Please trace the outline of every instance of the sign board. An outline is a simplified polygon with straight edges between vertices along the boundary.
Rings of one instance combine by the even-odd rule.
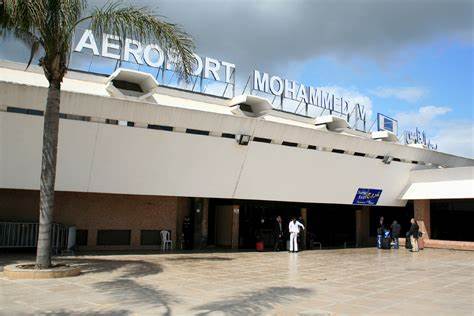
[[[226,61],[194,54],[195,63],[191,76],[191,82],[181,82],[175,72],[176,54],[167,55],[158,43],[143,43],[130,38],[122,38],[113,34],[95,34],[91,29],[78,29],[73,45],[73,55],[71,60],[70,69],[107,75],[113,73],[118,67],[134,69],[152,74],[162,86],[175,87],[201,93],[226,97],[234,97],[236,93],[236,65]],[[303,115],[309,117],[315,117],[328,114],[341,116],[356,128],[361,125],[365,131],[366,115],[364,106],[333,94],[320,88],[308,86],[254,69],[241,93],[245,94],[248,85],[251,94],[264,93],[274,108],[286,112]],[[93,63],[97,58],[101,59],[100,65]],[[280,100],[279,106],[275,103]]]
[[[438,148],[437,144],[432,143],[426,136],[425,132],[417,128],[416,127],[414,131],[405,131],[404,137],[405,141],[405,144],[417,144],[421,145],[426,148],[432,150],[437,150]]]
[[[377,121],[378,131],[388,131],[393,133],[398,136],[398,121],[382,114],[381,113],[377,113]]]
[[[381,196],[382,190],[380,189],[375,189],[359,188],[354,199],[353,204],[354,205],[376,205],[380,196]]]

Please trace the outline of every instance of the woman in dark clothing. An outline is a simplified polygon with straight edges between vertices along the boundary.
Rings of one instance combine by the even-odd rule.
[[[394,243],[394,249],[398,249],[399,247],[399,238],[401,227],[396,220],[394,220],[391,226],[391,236]]]
[[[412,247],[411,251],[413,252],[417,252],[419,251],[418,244],[419,231],[419,227],[414,218],[412,218],[411,221],[411,226],[408,234],[409,234]]]
[[[379,224],[377,227],[377,248],[381,249],[382,247],[382,240],[385,228],[384,225],[384,216],[380,217]]]

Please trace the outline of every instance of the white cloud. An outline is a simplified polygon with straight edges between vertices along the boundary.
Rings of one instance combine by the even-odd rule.
[[[471,122],[466,122],[452,121],[442,125],[437,130],[434,136],[432,137],[433,143],[438,144],[438,149],[439,151],[471,158],[474,158],[474,124]]]
[[[369,122],[372,116],[373,111],[372,110],[372,101],[370,97],[362,93],[355,88],[347,88],[339,86],[322,86],[317,88],[335,95],[335,97],[342,97],[347,100],[350,101],[351,105],[359,104],[364,106],[365,111],[367,115],[367,122]]]
[[[423,128],[427,128],[431,124],[434,119],[451,111],[451,108],[442,106],[428,106],[420,107],[417,112],[401,112],[395,115],[396,118],[401,126],[412,129],[416,127]]]
[[[474,124],[470,121],[455,119],[447,120],[443,116],[453,110],[449,107],[441,106],[434,106],[433,105],[420,107],[417,111],[399,113],[394,117],[399,121],[400,131],[409,130],[413,130],[417,127],[426,132],[428,138],[433,144],[437,144],[439,151],[466,157],[474,158]]]
[[[379,97],[386,98],[394,97],[395,98],[409,102],[413,102],[417,101],[423,97],[428,92],[424,89],[419,87],[401,87],[397,88],[389,87],[379,87],[370,91],[370,93]]]

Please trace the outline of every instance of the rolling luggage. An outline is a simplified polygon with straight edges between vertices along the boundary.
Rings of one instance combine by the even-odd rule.
[[[405,239],[405,248],[408,249],[412,249],[411,241],[410,236],[407,236]]]

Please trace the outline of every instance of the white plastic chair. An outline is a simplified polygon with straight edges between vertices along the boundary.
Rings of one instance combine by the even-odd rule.
[[[168,246],[169,246],[170,251],[172,248],[172,241],[170,237],[170,232],[166,230],[163,230],[160,232],[162,244],[162,249],[163,251],[167,250]]]

